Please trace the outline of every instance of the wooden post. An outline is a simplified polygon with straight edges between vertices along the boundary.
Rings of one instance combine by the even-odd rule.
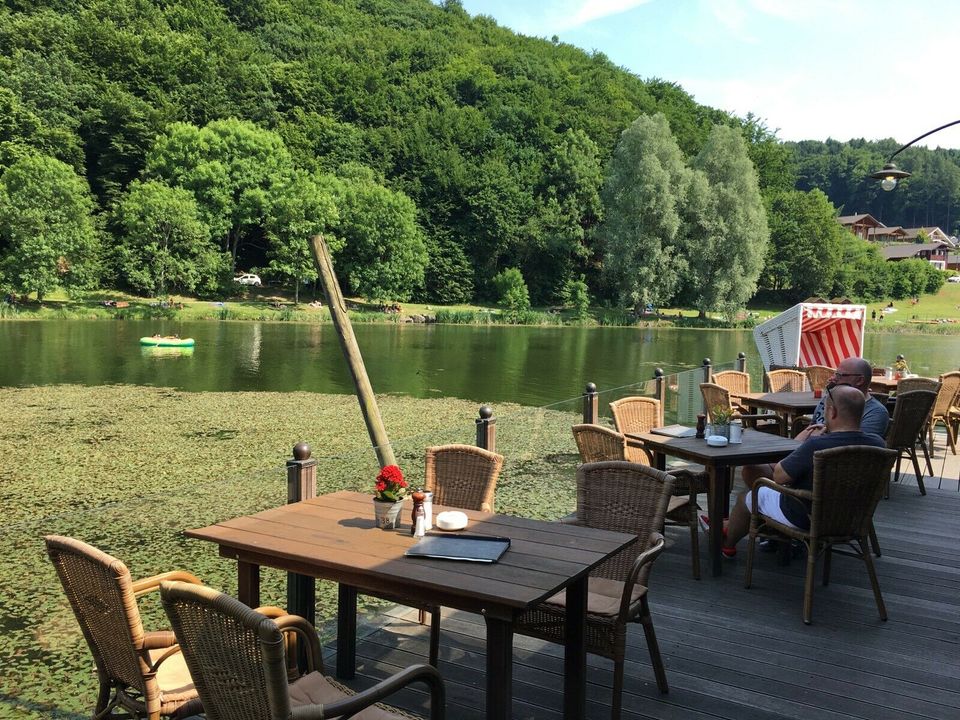
[[[745,353],[739,351],[737,358],[737,370],[740,372],[746,372],[746,358]]]
[[[702,382],[708,383],[712,381],[712,362],[710,358],[704,358],[702,362],[703,378]],[[709,414],[705,398],[702,402],[703,411],[705,414]]]
[[[316,497],[316,473],[317,461],[311,458],[311,451],[307,443],[301,442],[293,447],[293,459],[286,461],[287,473],[288,504]],[[287,572],[287,608],[289,613],[303,617],[312,624],[316,622],[315,578],[295,573]],[[303,672],[307,667],[307,659],[304,647],[301,643],[298,647],[298,664]]]
[[[357,390],[357,396],[369,435],[381,467],[396,464],[394,453],[389,441],[347,312],[346,304],[341,292],[334,270],[332,261],[322,235],[315,235],[311,240],[310,245],[324,290],[333,323]]]
[[[586,424],[596,424],[598,417],[598,396],[597,387],[594,383],[590,382],[586,384],[583,396],[583,422]]]
[[[493,416],[493,410],[489,405],[484,405],[479,408],[479,417],[475,420],[476,426],[476,443],[477,447],[488,450],[492,452],[496,452],[496,420]]]
[[[655,393],[656,399],[661,403],[661,412],[665,411],[666,397],[666,384],[664,374],[662,368],[656,368],[654,372],[655,388]]]

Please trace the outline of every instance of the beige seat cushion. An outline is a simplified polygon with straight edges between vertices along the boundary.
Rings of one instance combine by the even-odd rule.
[[[198,697],[189,671],[187,667],[182,653],[175,653],[164,660],[160,665],[157,672],[157,681],[161,690],[163,703],[176,703]],[[148,651],[151,664],[159,659],[167,651],[166,647],[161,649],[152,649]]]
[[[622,582],[600,577],[589,577],[587,613],[598,615],[615,616],[619,611],[624,586]],[[565,591],[556,594],[544,602],[548,604],[565,607],[566,596]],[[644,586],[635,583],[630,603],[638,602],[648,589]]]
[[[306,705],[326,704],[348,697],[348,693],[344,692],[340,686],[318,672],[313,672],[300,678],[289,686],[291,709]],[[391,713],[378,706],[372,706],[353,716],[357,720],[402,720],[403,716]]]

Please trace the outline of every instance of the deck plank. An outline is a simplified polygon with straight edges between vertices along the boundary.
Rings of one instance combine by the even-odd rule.
[[[888,501],[881,502],[874,520],[884,555],[875,562],[890,620],[880,622],[861,561],[835,556],[830,586],[815,585],[813,626],[801,622],[804,557],[781,567],[775,555],[757,554],[752,589],[743,588],[744,555],[725,565],[725,576],[694,581],[690,575],[689,538],[683,529],[668,529],[671,545],[658,561],[651,578],[651,607],[670,686],[669,695],[658,694],[640,626],[629,629],[623,713],[624,719],[699,720],[847,719],[886,720],[954,719],[960,716],[960,499],[956,480],[936,490],[937,481],[927,480],[928,496],[919,496],[913,476],[907,475]],[[440,669],[448,684],[448,716],[466,720],[483,717],[485,623],[478,615],[444,610]],[[425,661],[429,629],[416,623],[416,612],[398,606],[376,617],[369,634],[358,642],[357,688],[365,687],[409,664]],[[514,717],[553,720],[562,716],[563,647],[517,635],[514,654]],[[613,662],[589,655],[587,669],[589,718],[609,717]],[[426,697],[420,692],[407,692],[398,704],[409,709],[422,708]]]

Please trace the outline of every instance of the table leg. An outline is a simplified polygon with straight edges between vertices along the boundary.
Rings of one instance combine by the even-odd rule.
[[[242,561],[238,561],[238,599],[249,607],[255,608],[260,605],[260,566],[258,565]]]
[[[357,620],[356,603],[357,591],[355,587],[340,583],[338,587],[337,649],[336,668],[336,676],[341,679],[348,680],[354,678],[356,666],[356,642]]]
[[[721,553],[723,521],[728,500],[726,496],[726,470],[710,464],[707,468],[709,476],[709,496],[708,515],[710,527],[709,538],[709,555],[712,567],[712,573],[716,578],[722,574],[722,564]]]
[[[654,453],[655,461],[655,465],[656,469],[661,470],[666,470],[666,455],[660,452]]]
[[[568,586],[566,592],[566,612],[564,674],[564,720],[580,720],[586,716],[586,618],[588,578],[584,577]]]
[[[491,720],[509,720],[512,716],[512,648],[513,630],[511,621],[484,615],[487,636],[486,647],[486,719]]]

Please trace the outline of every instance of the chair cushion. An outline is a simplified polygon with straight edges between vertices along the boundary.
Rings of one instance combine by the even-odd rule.
[[[291,709],[307,705],[314,705],[325,704],[341,700],[350,695],[349,691],[330,679],[317,672],[312,672],[300,678],[289,686],[289,693]],[[387,711],[380,706],[374,705],[351,717],[357,720],[397,720],[404,717]]]
[[[608,616],[614,616],[619,612],[624,586],[624,582],[598,577],[590,577],[588,584],[588,603],[587,610],[589,614]],[[566,597],[565,591],[561,591],[546,600],[544,603],[561,607],[565,607]],[[648,589],[644,586],[635,583],[631,599],[631,604],[638,602]]]
[[[159,666],[156,678],[162,694],[162,703],[175,703],[198,697],[189,671],[182,654],[178,652],[165,659]],[[161,657],[168,650],[165,648],[148,650],[149,660],[151,664]]]

